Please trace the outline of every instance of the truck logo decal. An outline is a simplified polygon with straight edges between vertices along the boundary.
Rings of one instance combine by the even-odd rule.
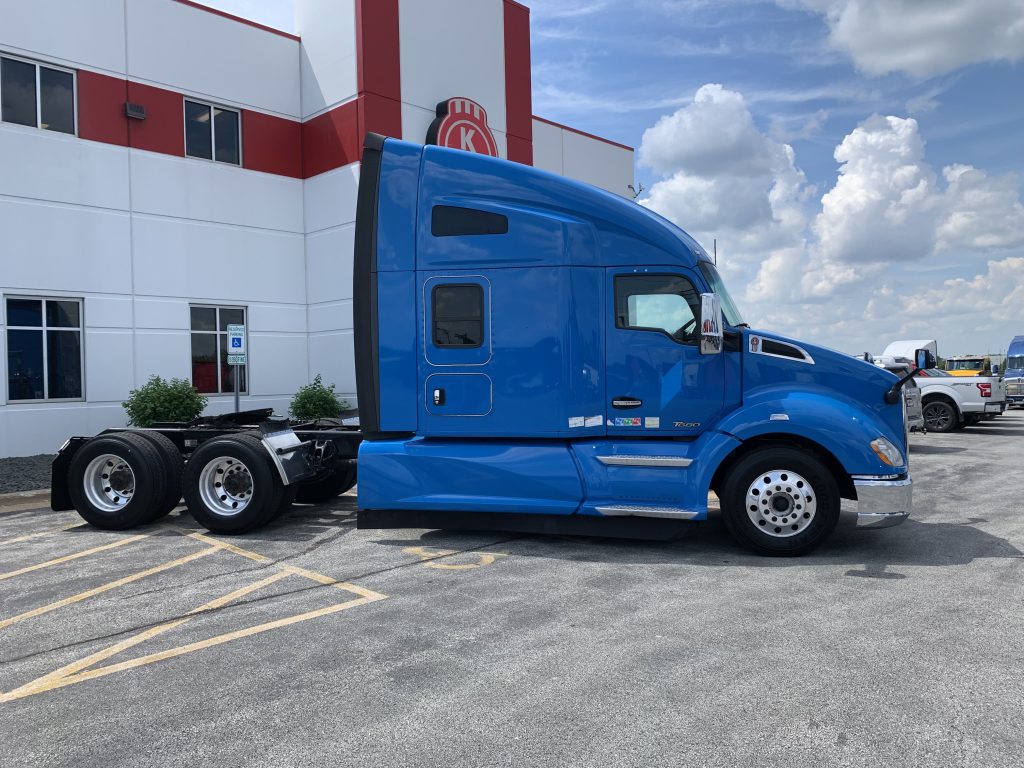
[[[688,429],[693,429],[698,428],[701,426],[699,422],[692,422],[676,421],[678,422],[673,422],[673,426],[677,428]]]
[[[622,427],[640,427],[642,424],[642,419],[639,417],[619,417],[609,420],[609,426]]]
[[[436,106],[436,117],[428,129],[426,143],[439,146],[463,150],[495,157],[499,156],[496,140],[487,123],[487,114],[483,107],[473,100],[462,97],[454,97],[441,102]]]

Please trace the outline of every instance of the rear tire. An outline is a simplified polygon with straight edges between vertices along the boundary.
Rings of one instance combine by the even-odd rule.
[[[267,523],[280,509],[285,498],[285,491],[273,462],[258,439],[247,433],[206,441],[194,451],[185,468],[183,485],[186,503],[195,520],[212,532],[224,534],[238,534],[258,528]]]
[[[340,495],[352,488],[356,481],[356,468],[340,468],[315,477],[298,485],[296,497],[296,501],[300,503],[319,503],[327,501]]]
[[[180,452],[171,440],[158,432],[146,431],[140,431],[131,433],[148,441],[157,451],[162,461],[162,467],[166,477],[166,492],[162,500],[157,506],[151,519],[155,521],[167,515],[178,505],[182,498],[182,484],[184,465],[184,460]]]
[[[824,464],[811,453],[781,446],[758,449],[743,457],[729,470],[722,484],[721,503],[723,520],[730,533],[738,543],[760,554],[776,556],[796,556],[806,554],[820,545],[833,531],[839,519],[840,497],[835,478]]]
[[[960,421],[956,408],[947,402],[940,400],[935,400],[925,404],[923,410],[926,427],[929,432],[948,433],[958,428]]]
[[[74,507],[85,520],[96,527],[107,530],[124,530],[150,522],[167,496],[167,479],[160,454],[150,442],[132,433],[114,433],[89,439],[76,453],[68,470],[68,488]]]

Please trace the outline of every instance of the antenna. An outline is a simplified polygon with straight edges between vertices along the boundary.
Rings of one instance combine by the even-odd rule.
[[[633,184],[628,184],[627,187],[633,195],[633,199],[636,200],[645,190],[641,182],[636,189]]]
[[[717,267],[717,238],[713,239],[713,251],[714,263]]]

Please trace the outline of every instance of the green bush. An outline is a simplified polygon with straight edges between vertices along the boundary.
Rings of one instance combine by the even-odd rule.
[[[154,423],[171,421],[188,422],[199,416],[207,405],[208,398],[198,393],[189,381],[182,379],[163,380],[160,376],[152,375],[144,386],[130,391],[128,399],[121,404],[128,414],[130,426],[149,427]]]
[[[311,384],[301,387],[293,398],[289,408],[289,413],[294,420],[302,422],[311,421],[322,418],[337,418],[343,409],[348,407],[348,403],[339,400],[335,393],[335,385],[325,386],[322,382],[321,376],[317,374]]]

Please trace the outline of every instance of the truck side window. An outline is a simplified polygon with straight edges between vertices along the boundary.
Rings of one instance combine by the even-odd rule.
[[[434,287],[432,293],[433,314],[432,319],[434,345],[438,347],[481,347],[483,339],[483,309],[484,305],[483,288],[475,284],[447,284]]]
[[[688,279],[677,275],[655,275],[646,274],[618,276],[615,280],[616,328],[662,332],[679,342],[694,342],[697,338],[697,317],[699,313],[699,293]]]

